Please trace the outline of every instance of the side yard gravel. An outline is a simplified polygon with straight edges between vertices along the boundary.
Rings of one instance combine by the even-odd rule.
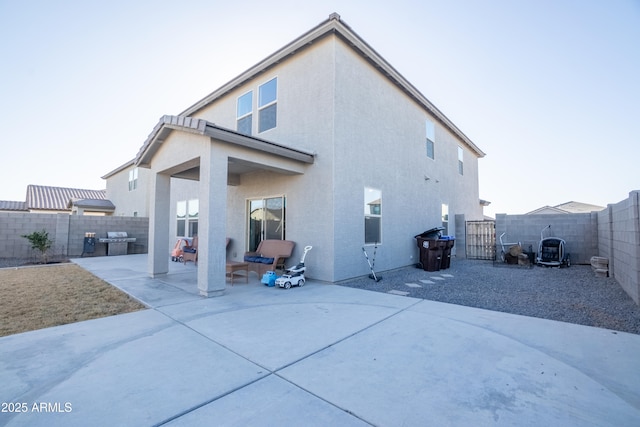
[[[613,278],[597,278],[589,265],[573,265],[568,268],[548,268],[536,266],[532,268],[481,261],[453,258],[449,269],[431,272],[412,267],[378,273],[382,278],[380,282],[364,277],[339,283],[339,285],[381,292],[394,293],[411,297],[522,315],[640,334],[640,309]]]

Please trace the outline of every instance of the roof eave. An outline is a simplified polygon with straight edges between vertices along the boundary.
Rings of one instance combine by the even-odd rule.
[[[236,77],[200,100],[179,114],[181,116],[191,116],[217,99],[238,87],[255,78],[272,67],[276,65],[295,53],[336,30],[339,17],[337,14],[332,14],[329,18],[304,34],[267,57]]]
[[[102,176],[101,179],[107,179],[131,166],[133,166],[135,162],[135,159],[133,159],[129,161],[120,166],[113,170]]]
[[[315,163],[315,154],[251,136],[246,135],[227,129],[218,126],[205,120],[178,116],[163,116],[145,142],[137,156],[134,164],[141,167],[150,168],[151,160],[159,148],[164,142],[170,133],[175,130],[200,134],[217,140],[286,158],[309,164]]]

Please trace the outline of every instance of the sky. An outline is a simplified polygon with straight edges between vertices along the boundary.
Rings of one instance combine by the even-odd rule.
[[[630,191],[640,190],[640,132],[635,127],[640,120],[640,0],[400,0],[246,1],[192,0],[93,0],[0,0],[0,200],[24,201],[28,184],[93,189],[106,188],[103,176],[133,158],[162,115],[177,114],[335,13],[446,115],[487,155],[479,161],[479,197],[491,202],[484,214],[523,214],[543,206],[575,201],[604,206],[626,199]]]

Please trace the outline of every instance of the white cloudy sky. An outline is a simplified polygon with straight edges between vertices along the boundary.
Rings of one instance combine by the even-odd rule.
[[[572,200],[602,205],[625,199],[630,191],[640,189],[640,133],[635,127],[640,117],[640,0],[500,0],[292,1],[142,0],[78,1],[0,0],[0,126],[2,130],[0,180],[0,200],[24,200],[27,184],[99,189],[105,187],[101,176],[133,158],[159,118],[165,114],[176,114],[322,21],[335,12],[441,110],[488,155],[480,161],[480,197],[492,202],[486,213],[524,213],[545,205],[554,205]]]

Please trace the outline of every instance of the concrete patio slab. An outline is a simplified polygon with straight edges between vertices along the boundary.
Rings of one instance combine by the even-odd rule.
[[[0,425],[22,426],[33,425],[95,426],[102,425],[153,425],[231,392],[268,374],[265,370],[234,354],[230,351],[153,310],[139,312],[46,329],[2,338],[0,344],[0,398],[1,402],[23,402],[27,404],[27,413],[0,413]],[[33,411],[34,405],[43,403],[59,406],[50,412]]]
[[[324,427],[328,426],[361,427],[370,425],[345,411],[326,402],[275,375],[271,375],[235,392],[181,417],[169,423],[168,426],[205,426],[213,424],[223,426],[289,426]]]
[[[625,395],[606,387],[581,369],[513,338],[467,323],[427,314],[434,303],[425,301],[356,335],[279,372],[282,377],[336,406],[348,408],[351,413],[375,425],[454,425],[458,426],[519,425],[575,426],[594,425],[631,425],[639,419],[639,402],[630,402]],[[513,316],[501,313],[498,320],[507,325]],[[625,380],[626,387],[637,387],[637,377]],[[625,367],[631,368],[634,363],[629,360]]]
[[[0,398],[6,410],[0,413],[0,425],[16,426],[131,425],[414,425],[607,426],[636,425],[640,417],[640,336],[607,330],[435,302],[308,281],[304,287],[287,290],[262,285],[254,274],[248,284],[227,285],[225,296],[207,299],[197,296],[196,266],[170,265],[169,275],[151,279],[146,274],[146,255],[81,259],[78,264],[144,301],[153,309],[0,338]],[[25,404],[26,411],[17,413],[15,404]]]

